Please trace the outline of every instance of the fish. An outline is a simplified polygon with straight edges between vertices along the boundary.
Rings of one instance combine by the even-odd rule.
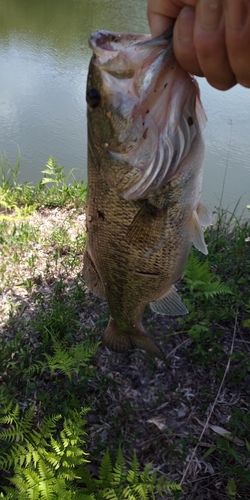
[[[149,35],[120,33],[101,30],[91,34],[89,41],[93,53],[89,66],[86,94],[88,125],[88,173],[86,215],[86,244],[83,262],[83,274],[86,286],[96,296],[107,301],[110,313],[110,318],[103,337],[103,344],[111,350],[120,353],[136,348],[142,349],[161,359],[165,359],[163,351],[145,329],[142,323],[143,312],[148,304],[154,312],[173,316],[184,315],[188,313],[174,285],[182,276],[192,245],[205,254],[207,250],[202,227],[212,223],[212,215],[209,209],[201,200],[204,151],[202,132],[206,122],[206,116],[201,103],[198,85],[193,77],[178,65],[174,55],[171,29],[155,39]]]

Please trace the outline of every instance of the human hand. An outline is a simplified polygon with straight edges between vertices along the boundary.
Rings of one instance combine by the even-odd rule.
[[[174,30],[174,50],[176,58],[181,66],[189,72],[198,76],[204,76],[213,87],[222,90],[226,90],[238,83],[250,89],[250,0],[148,0],[148,21],[153,36],[157,36],[166,30],[176,19]]]

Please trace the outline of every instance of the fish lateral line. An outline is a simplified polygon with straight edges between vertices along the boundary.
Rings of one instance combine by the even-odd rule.
[[[155,273],[145,272],[136,270],[132,272],[134,273],[132,274],[148,278],[152,278],[157,279],[160,275],[160,273]]]

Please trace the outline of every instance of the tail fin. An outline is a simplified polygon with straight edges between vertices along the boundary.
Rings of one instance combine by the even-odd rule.
[[[122,353],[134,348],[137,348],[145,350],[160,359],[165,360],[165,356],[161,350],[157,345],[145,331],[143,328],[136,328],[127,334],[124,334],[120,332],[113,318],[110,318],[108,325],[105,331],[103,340],[103,344],[111,350]]]

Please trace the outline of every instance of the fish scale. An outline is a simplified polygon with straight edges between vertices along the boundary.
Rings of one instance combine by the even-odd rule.
[[[104,334],[103,343],[119,353],[135,347],[142,348],[163,359],[165,355],[145,330],[142,324],[142,314],[148,303],[155,312],[175,315],[188,313],[173,285],[182,275],[192,244],[207,254],[199,217],[201,213],[202,226],[211,223],[211,213],[200,201],[204,149],[200,123],[205,116],[199,117],[195,100],[199,100],[198,86],[191,77],[175,63],[170,38],[158,38],[153,44],[149,44],[149,36],[103,32],[94,32],[89,40],[94,53],[90,63],[87,87],[89,144],[88,167],[88,189],[86,215],[87,242],[84,258],[84,279],[91,292],[107,300],[111,318]],[[164,107],[159,121],[159,113],[155,95],[150,104],[150,84],[157,90]],[[172,95],[175,91],[175,81],[180,95],[180,109],[171,110]],[[177,166],[175,149],[179,136],[182,142]],[[150,142],[154,136],[155,159],[150,157]],[[154,77],[146,77],[154,67]],[[165,85],[169,71],[171,84]],[[172,60],[164,69],[167,56]],[[132,88],[136,88],[137,95],[131,95]],[[169,130],[169,139],[163,140]],[[173,116],[178,117],[180,118],[173,123]],[[171,141],[175,141],[175,147],[170,146]],[[163,58],[164,44],[166,53]]]

